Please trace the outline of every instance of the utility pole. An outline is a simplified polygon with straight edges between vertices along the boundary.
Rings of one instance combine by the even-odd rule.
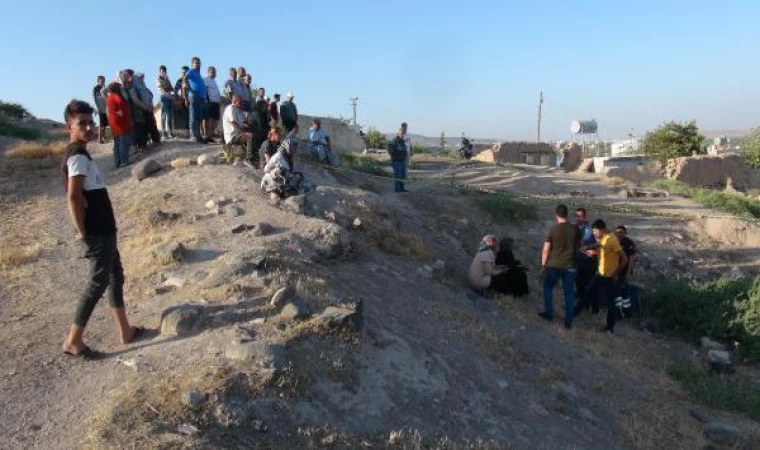
[[[351,97],[349,99],[353,107],[353,123],[355,127],[357,124],[357,105],[359,98],[357,97]]]
[[[544,102],[543,93],[541,89],[538,107],[538,116],[537,137],[537,141],[541,143],[541,134],[542,112],[542,106]]]

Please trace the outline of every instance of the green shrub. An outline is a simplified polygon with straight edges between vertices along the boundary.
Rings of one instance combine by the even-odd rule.
[[[651,294],[647,294],[644,304],[646,315],[658,318],[664,328],[679,336],[696,339],[704,335],[726,343],[738,342],[738,350],[741,355],[752,361],[760,361],[760,275],[753,278],[722,278],[717,280],[704,282],[677,280],[669,280],[657,286]]]
[[[0,114],[10,118],[18,119],[22,119],[25,113],[27,113],[26,109],[22,105],[15,103],[8,103],[0,100]]]
[[[760,219],[760,201],[755,200],[742,195],[717,191],[709,189],[693,187],[681,182],[674,180],[659,180],[650,184],[655,188],[665,190],[673,194],[689,198],[707,207],[726,212],[745,218],[752,219]]]
[[[480,207],[492,217],[495,221],[500,222],[532,220],[537,218],[536,208],[531,205],[524,203],[509,193],[505,192],[497,193],[478,193],[479,198],[477,200]]]
[[[45,137],[45,133],[41,130],[36,128],[28,127],[19,124],[7,118],[8,117],[0,113],[0,135],[28,140],[37,140]]]
[[[681,384],[691,400],[712,408],[725,410],[743,414],[755,420],[760,420],[760,389],[747,383],[737,382],[736,380],[707,373],[705,369],[692,362],[686,361],[680,361],[671,365],[668,369],[669,375]]]

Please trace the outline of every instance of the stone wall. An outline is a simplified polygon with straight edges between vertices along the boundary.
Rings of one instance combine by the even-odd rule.
[[[514,142],[497,142],[492,145],[490,149],[480,152],[474,159],[485,162],[496,163],[512,163],[523,164],[546,165],[553,165],[555,156],[553,149],[550,144],[544,143]]]
[[[561,166],[565,172],[571,172],[577,170],[581,165],[583,158],[581,147],[577,144],[573,144],[568,148],[567,148],[562,151],[563,157]]]
[[[675,158],[670,160],[665,170],[665,176],[670,179],[678,180],[692,186],[710,188],[722,189],[728,186],[741,191],[754,188],[752,182],[756,183],[757,177],[749,167],[741,155],[729,155],[715,156],[699,155],[701,156]]]
[[[344,124],[340,119],[320,117],[322,127],[326,134],[330,137],[331,145],[338,150],[352,152],[361,152],[366,148],[366,144],[364,140],[353,126]],[[299,114],[299,121],[298,119],[299,130],[298,135],[300,139],[305,140],[308,134],[308,130],[311,126],[315,116],[303,115]]]

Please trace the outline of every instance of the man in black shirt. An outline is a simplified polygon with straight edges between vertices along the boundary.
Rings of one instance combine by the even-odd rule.
[[[87,143],[94,138],[93,108],[85,102],[73,99],[65,109],[64,116],[70,139],[62,164],[69,213],[77,234],[75,239],[86,249],[85,257],[89,260],[90,270],[89,280],[80,298],[73,324],[62,347],[64,353],[88,359],[98,359],[103,355],[85,345],[82,338],[87,323],[97,303],[106,291],[114,320],[119,330],[119,337],[122,343],[130,343],[143,332],[142,328],[130,326],[125,311],[123,297],[124,275],[116,240],[116,226],[114,214],[106,186],[95,163],[86,149]]]
[[[627,235],[627,228],[623,225],[618,225],[615,232],[620,244],[627,256],[627,265],[622,269],[618,278],[618,295],[623,298],[628,298],[628,281],[633,273],[637,259],[636,253],[637,253],[635,244]]]

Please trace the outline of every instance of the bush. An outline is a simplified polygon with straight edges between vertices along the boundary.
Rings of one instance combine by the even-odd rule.
[[[522,202],[511,194],[504,192],[496,193],[479,193],[478,203],[482,209],[488,213],[495,221],[500,222],[532,220],[537,218],[536,210],[533,206]]]
[[[16,103],[7,103],[0,100],[0,115],[3,115],[9,118],[18,119],[22,119],[26,113],[28,114],[27,110],[21,105]]]
[[[655,188],[665,190],[673,194],[689,198],[707,207],[726,212],[745,218],[752,219],[760,219],[760,202],[751,198],[736,194],[721,192],[709,189],[692,187],[685,183],[674,180],[659,180],[650,184]]]
[[[760,169],[760,127],[753,129],[749,136],[743,139],[743,147],[745,150],[745,156],[748,164],[753,168]]]
[[[7,118],[8,117],[0,113],[0,135],[28,140],[36,140],[45,137],[45,133],[41,130],[36,128],[28,127],[16,123],[12,120]]]
[[[760,361],[760,275],[753,278],[722,278],[718,280],[704,282],[677,280],[667,280],[649,295],[645,303],[646,315],[657,318],[665,329],[679,336],[696,339],[705,336],[724,342],[739,342],[738,350],[741,355],[752,361]]]
[[[700,135],[695,121],[693,121],[683,124],[672,121],[662,125],[654,131],[646,134],[641,146],[641,150],[649,157],[660,162],[664,167],[669,159],[684,156],[690,156],[695,153],[697,154],[707,152],[700,146],[705,137]]]
[[[668,372],[671,377],[680,383],[692,401],[701,403],[708,407],[740,413],[755,420],[760,420],[760,390],[753,386],[746,383],[742,383],[735,380],[706,373],[703,368],[691,362],[685,361],[680,361],[668,367]]]
[[[374,128],[370,128],[366,134],[364,138],[368,148],[373,148],[382,149],[386,148],[387,143],[387,139],[384,134],[380,132]]]

